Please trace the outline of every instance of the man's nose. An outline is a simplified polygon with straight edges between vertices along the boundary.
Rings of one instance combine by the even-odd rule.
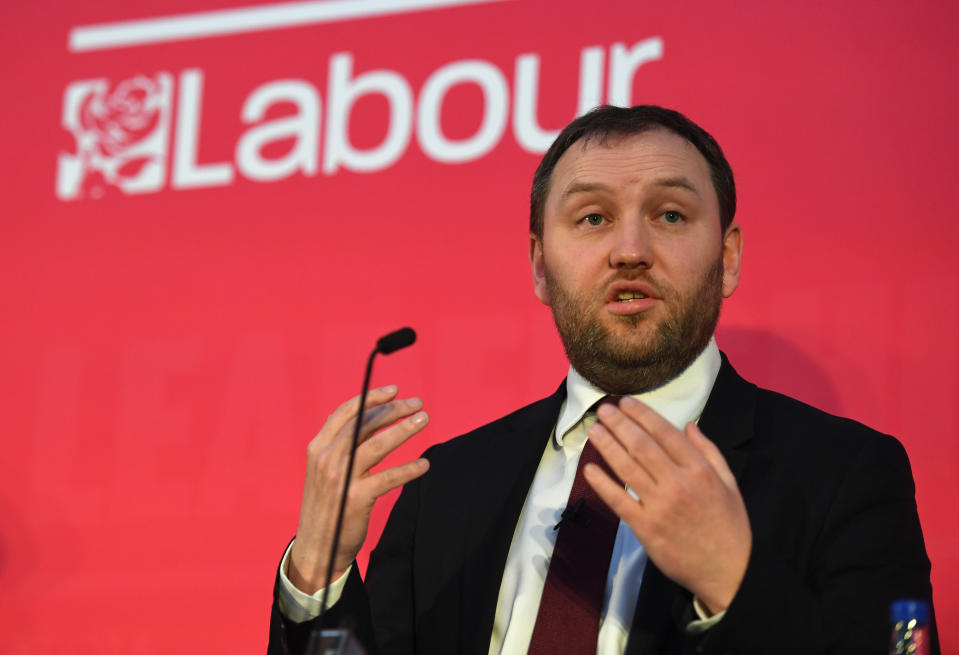
[[[653,262],[653,256],[650,237],[649,228],[645,221],[639,217],[620,221],[614,234],[615,241],[612,245],[610,253],[610,265],[615,268],[627,268],[642,267],[649,268]]]

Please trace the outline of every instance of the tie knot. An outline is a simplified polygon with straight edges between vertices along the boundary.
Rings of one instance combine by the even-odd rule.
[[[601,398],[588,408],[584,416],[583,421],[587,429],[596,421],[597,412],[599,407],[603,405],[610,405],[618,407],[618,403],[621,396],[608,395]]]

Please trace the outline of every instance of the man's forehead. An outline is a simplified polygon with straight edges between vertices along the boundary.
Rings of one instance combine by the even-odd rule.
[[[633,134],[590,135],[575,141],[559,159],[551,177],[550,195],[564,197],[570,193],[602,185],[609,176],[625,177],[634,182],[647,181],[670,187],[685,188],[698,193],[705,191],[701,186],[711,186],[710,169],[704,157],[693,144],[683,137],[665,128],[655,127]]]

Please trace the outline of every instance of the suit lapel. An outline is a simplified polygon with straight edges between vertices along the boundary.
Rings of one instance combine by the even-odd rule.
[[[720,370],[698,424],[701,429],[719,448],[738,481],[748,459],[747,446],[753,435],[755,410],[755,386],[740,378],[723,353]],[[662,652],[671,633],[674,639],[683,635],[686,610],[691,602],[692,594],[663,575],[652,562],[647,562],[626,649],[626,655],[652,655]]]
[[[565,380],[554,394],[502,420],[502,426],[496,426],[484,440],[484,448],[475,461],[475,470],[486,472],[483,480],[475,489],[467,538],[463,542],[471,549],[465,556],[462,626],[473,626],[473,630],[463,630],[461,652],[473,652],[484,655],[488,652],[499,588],[512,539],[524,503],[547,441],[553,430],[566,393]]]
[[[748,458],[748,442],[752,439],[754,431],[756,403],[756,387],[739,376],[729,362],[727,357],[723,353],[721,367],[711,393],[698,424],[702,431],[717,445],[737,480],[739,480]]]

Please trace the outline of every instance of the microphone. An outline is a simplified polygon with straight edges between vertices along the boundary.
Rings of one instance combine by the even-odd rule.
[[[417,335],[413,329],[408,327],[403,327],[380,338],[377,342],[376,351],[383,354],[389,354],[409,346],[415,343]]]
[[[568,506],[563,511],[559,522],[553,527],[554,531],[559,530],[564,521],[570,521],[588,526],[592,520],[584,513],[585,498],[580,496],[572,507]]]
[[[411,328],[405,327],[394,331],[378,339],[376,346],[369,356],[360,396],[359,413],[355,424],[347,467],[328,564],[327,576],[321,602],[321,613],[317,623],[321,630],[326,609],[329,589],[332,583],[333,567],[340,537],[350,481],[352,473],[366,399],[369,387],[374,358],[378,353],[389,354],[413,344],[416,339],[416,332]],[[324,629],[323,633],[329,632]]]

